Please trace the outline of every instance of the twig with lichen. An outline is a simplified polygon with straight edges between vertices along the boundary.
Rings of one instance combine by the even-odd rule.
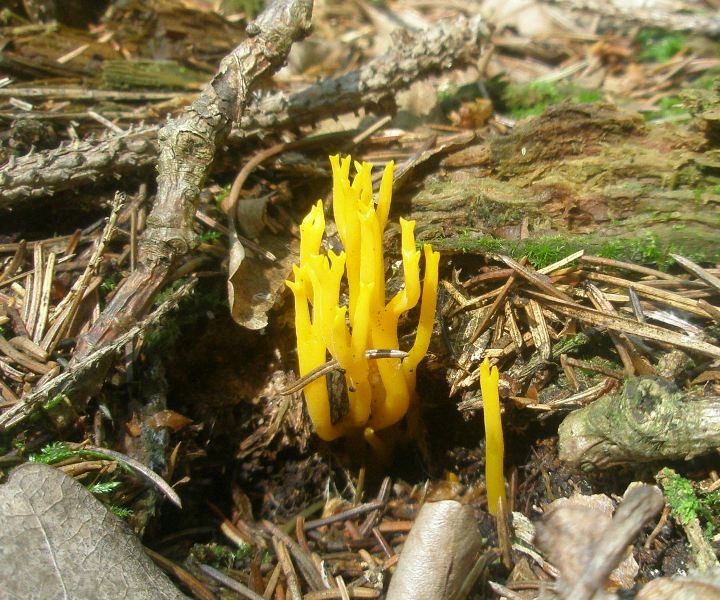
[[[319,82],[293,94],[277,92],[251,99],[245,112],[228,137],[228,141],[238,141],[252,134],[314,123],[324,118],[366,108],[378,113],[395,112],[394,94],[414,82],[451,64],[455,65],[470,64],[478,58],[482,43],[490,35],[487,26],[479,17],[468,19],[463,17],[453,21],[444,21],[425,31],[404,34],[402,40],[387,53],[344,75]],[[54,195],[62,191],[136,173],[154,166],[159,150],[158,135],[159,127],[135,128],[120,135],[110,134],[101,138],[64,145],[54,150],[33,153],[19,158],[12,158],[0,170],[0,207],[9,207],[36,198]]]

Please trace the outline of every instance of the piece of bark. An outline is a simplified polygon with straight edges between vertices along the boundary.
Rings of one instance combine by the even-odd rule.
[[[435,502],[427,502],[421,508],[405,543],[395,572],[390,582],[386,600],[440,600],[452,597],[462,584],[482,547],[482,540],[476,526],[476,521],[471,507],[454,500],[444,500]]]
[[[713,396],[700,397],[681,391],[667,380],[651,377],[629,378],[621,390],[603,397],[588,406],[569,414],[559,428],[559,456],[561,460],[588,470],[642,462],[688,459],[717,450],[720,446],[720,398]]]
[[[633,262],[647,261],[644,252],[660,255],[668,249],[685,255],[705,256],[711,261],[720,256],[716,242],[720,205],[715,194],[702,195],[702,205],[695,204],[696,185],[688,186],[678,179],[677,164],[696,164],[706,156],[700,150],[705,142],[702,134],[685,129],[647,126],[639,114],[624,112],[607,104],[575,105],[565,103],[547,109],[541,116],[519,122],[509,135],[492,137],[485,145],[491,159],[480,168],[436,173],[426,179],[411,199],[412,208],[409,218],[417,221],[416,238],[443,250],[461,252],[488,251],[518,257],[533,251],[536,237],[553,236],[542,242],[541,254],[556,245],[564,255],[583,248],[588,254],[604,251]],[[502,239],[507,231],[519,231],[523,224],[533,233],[529,239]],[[711,177],[699,168],[693,172],[710,190]]]
[[[393,94],[419,79],[445,68],[449,64],[456,66],[471,64],[479,57],[482,43],[490,35],[487,26],[478,16],[472,19],[462,17],[454,21],[442,21],[428,30],[412,33],[403,32],[398,42],[388,53],[370,61],[362,67],[339,77],[321,81],[293,94],[275,92],[254,98],[241,118],[239,125],[229,136],[229,141],[238,140],[250,134],[315,123],[324,118],[364,108],[383,113],[394,112]],[[66,144],[57,149],[10,159],[0,170],[0,208],[7,208],[34,198],[50,196],[62,191],[138,173],[155,165],[159,149],[157,138],[159,127],[134,128],[121,135],[108,135],[103,138]]]

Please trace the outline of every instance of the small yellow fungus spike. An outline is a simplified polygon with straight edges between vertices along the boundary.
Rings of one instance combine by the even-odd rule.
[[[489,361],[486,357],[480,368],[480,379],[483,404],[486,439],[486,483],[488,503],[488,510],[491,515],[495,516],[497,512],[498,500],[502,498],[504,506],[507,506],[503,471],[504,453],[504,444],[501,420],[498,383],[499,379],[498,369],[495,365],[490,369]]]
[[[385,273],[382,236],[390,210],[394,164],[390,162],[384,171],[376,204],[373,200],[371,164],[355,162],[356,176],[350,181],[351,159],[332,156],[330,160],[333,172],[333,214],[343,248],[340,255],[320,253],[325,224],[322,202],[318,201],[301,223],[300,264],[294,268],[294,281],[287,282],[295,297],[299,366],[301,376],[319,367],[332,356],[344,371],[348,396],[348,412],[337,422],[333,424],[325,378],[313,381],[304,388],[308,411],[318,434],[323,440],[331,440],[351,432],[362,434],[372,446],[379,444],[376,432],[398,423],[405,415],[415,396],[416,367],[427,352],[433,328],[437,295],[439,256],[429,245],[424,245],[425,273],[423,286],[420,281],[420,252],[415,248],[414,222],[401,219],[401,251],[405,285],[388,303],[385,296]],[[415,307],[420,301],[420,316],[415,340],[405,359],[392,358],[370,360],[364,355],[367,349],[399,349],[397,326],[401,314]],[[347,307],[340,304],[343,276],[348,297]]]

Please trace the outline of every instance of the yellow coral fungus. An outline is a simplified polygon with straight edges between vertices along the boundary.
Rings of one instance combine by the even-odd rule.
[[[486,460],[486,484],[488,503],[488,512],[495,517],[497,513],[498,502],[501,497],[504,504],[507,508],[503,470],[504,454],[504,444],[501,420],[498,383],[500,378],[497,366],[490,367],[489,362],[486,357],[480,367],[480,376],[481,390],[483,402],[486,442],[485,456]]]
[[[355,163],[356,175],[350,182],[351,159],[332,156],[330,160],[333,172],[333,213],[343,251],[339,254],[322,252],[321,247],[325,224],[322,202],[318,201],[301,223],[300,265],[294,267],[294,281],[287,282],[295,297],[297,339],[300,376],[305,375],[327,362],[329,354],[344,371],[348,403],[346,414],[334,419],[325,378],[316,379],[305,386],[304,390],[308,411],[318,434],[323,440],[332,440],[352,431],[363,433],[366,438],[374,439],[375,432],[393,425],[403,418],[415,396],[416,367],[427,351],[433,327],[437,294],[439,255],[428,245],[424,245],[425,277],[421,287],[419,265],[421,252],[415,249],[414,222],[400,219],[404,287],[387,302],[385,295],[385,273],[382,237],[390,209],[394,166],[392,162],[385,167],[376,204],[373,200],[371,172],[372,164]],[[416,306],[420,301],[420,315],[415,340],[406,357],[371,360],[365,355],[368,349],[399,349],[397,328],[400,315]],[[342,305],[340,298],[344,278],[348,305]]]

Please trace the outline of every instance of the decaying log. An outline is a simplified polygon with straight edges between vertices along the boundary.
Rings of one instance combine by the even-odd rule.
[[[559,459],[587,470],[634,463],[686,459],[716,451],[720,446],[720,397],[711,396],[699,397],[679,390],[667,380],[651,377],[629,379],[621,390],[603,397],[588,406],[569,414],[559,428]]]
[[[469,19],[462,17],[454,21],[444,21],[425,31],[403,34],[397,44],[387,53],[344,75],[319,82],[291,95],[279,92],[252,98],[236,129],[231,132],[229,140],[237,140],[260,131],[265,132],[314,123],[320,119],[366,108],[381,113],[394,112],[393,95],[413,82],[450,65],[470,64],[478,58],[482,43],[490,33],[480,17]],[[10,161],[0,169],[0,208],[7,208],[21,202],[125,175],[134,174],[155,164],[159,152],[157,127],[135,128],[122,135],[109,135],[101,139],[75,142],[50,151],[34,153]]]
[[[463,168],[456,171],[449,168],[457,156],[449,155],[446,172],[438,171],[425,181],[419,193],[413,193],[410,217],[418,222],[417,238],[449,251],[483,251],[508,252],[502,240],[518,241],[522,230],[537,236],[555,236],[554,245],[563,245],[565,255],[579,249],[594,254],[611,244],[619,255],[626,245],[625,260],[648,260],[644,253],[670,251],[713,259],[720,254],[716,243],[720,204],[711,184],[711,171],[702,165],[710,154],[703,151],[706,141],[702,134],[673,127],[646,125],[639,114],[626,112],[605,104],[563,104],[548,108],[540,117],[519,122],[509,135],[496,137],[463,151]]]

